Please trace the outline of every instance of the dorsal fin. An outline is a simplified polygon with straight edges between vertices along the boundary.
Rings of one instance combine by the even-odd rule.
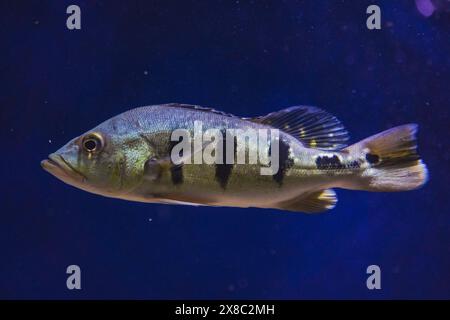
[[[264,116],[246,119],[254,122],[268,125],[281,130],[300,140],[306,147],[328,150],[336,150],[345,147],[348,140],[349,136],[345,128],[337,118],[327,112],[316,107],[306,106],[293,106]]]
[[[189,109],[199,111],[208,112],[221,115],[223,116],[232,117],[238,117],[232,114],[217,110],[209,107],[205,107],[196,105],[185,104],[175,103],[167,103],[169,104],[164,104],[164,106],[169,107],[173,107]]]

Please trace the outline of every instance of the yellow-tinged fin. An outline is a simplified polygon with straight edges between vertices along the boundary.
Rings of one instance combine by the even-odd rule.
[[[158,193],[152,195],[154,199],[158,202],[171,204],[175,204],[197,206],[218,206],[218,202],[217,199],[211,196],[203,195],[198,195],[194,193]]]
[[[155,157],[151,157],[151,158],[147,160],[144,164],[144,177],[149,180],[156,180],[160,179],[162,175],[165,171],[169,171],[173,164],[172,165],[171,159],[167,157],[162,159],[158,159]]]
[[[183,175],[183,167],[186,161],[190,164],[194,159],[196,154],[203,152],[204,148],[212,142],[204,142],[201,149],[196,151],[192,154],[189,152],[185,152],[183,156],[181,156],[178,163],[172,163],[171,153],[172,151],[170,147],[168,151],[169,154],[163,157],[159,158],[155,156],[150,157],[144,164],[144,177],[148,180],[154,181],[159,179],[166,173],[170,173],[171,179],[173,184],[176,185],[183,183],[184,178]]]
[[[278,209],[286,210],[291,211],[309,213],[319,213],[328,210],[333,209],[337,203],[337,199],[335,191],[331,189],[326,189],[310,193],[306,195],[301,195],[300,197],[277,203],[274,207]]]
[[[407,125],[398,126],[365,139],[343,150],[343,152],[348,152],[354,154],[362,154],[369,167],[362,172],[360,179],[356,179],[350,187],[354,189],[373,191],[404,191],[416,189],[426,183],[428,176],[426,165],[422,161],[417,152],[417,144],[416,135],[418,127],[416,124],[405,124]]]
[[[293,106],[264,116],[248,119],[253,122],[268,125],[281,130],[291,135],[301,141],[305,147],[329,150],[337,150],[345,147],[349,137],[348,133],[340,121],[335,117],[327,112],[316,107],[308,106]]]

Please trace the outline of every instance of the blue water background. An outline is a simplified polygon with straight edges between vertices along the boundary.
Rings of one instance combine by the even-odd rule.
[[[0,298],[150,298],[339,298],[450,298],[450,208],[449,199],[450,15],[441,10],[428,18],[421,15],[412,1],[76,1],[2,1],[0,8],[0,97],[1,119]],[[272,210],[173,206],[135,203],[100,197],[68,186],[41,169],[40,161],[71,139],[108,118],[133,107],[170,102],[179,102],[209,106],[242,116],[258,116],[289,106],[301,104],[320,106],[337,116],[349,129],[352,143],[398,124],[419,123],[419,150],[430,171],[430,180],[423,189],[403,193],[372,193],[337,190],[339,201],[335,209],[325,214],[309,215]],[[382,30],[369,31],[366,27],[366,7],[373,2],[382,8]],[[70,31],[65,27],[67,5],[78,4],[82,12],[82,30]],[[82,291],[66,289],[66,266],[75,264],[82,268]],[[382,289],[371,291],[366,288],[366,266],[378,264],[382,271]]]

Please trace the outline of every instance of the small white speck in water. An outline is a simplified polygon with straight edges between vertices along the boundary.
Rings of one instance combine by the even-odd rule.
[[[144,70],[144,75],[148,75],[149,71],[148,73],[148,70]]]
[[[52,140],[50,139],[48,141],[50,145],[52,142]]]
[[[154,220],[151,218],[149,218],[148,221],[151,222]]]

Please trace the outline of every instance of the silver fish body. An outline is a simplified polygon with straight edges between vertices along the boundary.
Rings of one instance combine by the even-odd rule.
[[[415,139],[416,125],[406,125],[394,128],[346,148],[348,134],[340,122],[333,116],[318,108],[302,106],[288,108],[262,117],[252,118],[242,118],[207,108],[180,104],[169,104],[137,108],[115,116],[70,142],[42,162],[43,168],[67,183],[84,190],[106,196],[136,201],[160,203],[242,207],[274,208],[291,211],[318,212],[333,208],[337,201],[336,194],[331,188],[342,188],[373,191],[397,191],[414,189],[424,184],[427,178],[426,168],[417,155]],[[233,129],[261,131],[279,129],[278,149],[277,156],[279,167],[274,175],[262,175],[260,170],[268,165],[257,159],[256,163],[239,164],[235,163],[185,163],[175,164],[171,159],[171,151],[176,143],[171,138],[174,130],[183,129],[195,136],[195,122],[202,124],[203,131],[214,129],[223,132],[223,145],[227,147],[227,130]],[[261,146],[255,143],[245,143],[246,154],[259,154]],[[263,152],[271,156],[272,148],[271,144]],[[235,147],[237,138],[232,142]]]

